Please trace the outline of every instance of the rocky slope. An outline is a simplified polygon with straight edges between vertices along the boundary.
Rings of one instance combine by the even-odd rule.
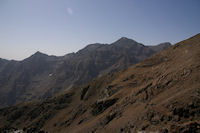
[[[102,76],[82,86],[71,89],[64,93],[53,98],[42,101],[20,104],[0,110],[0,127],[2,131],[13,129],[23,129],[27,132],[55,132],[64,133],[68,132],[73,133],[105,133],[109,132],[114,133],[141,132],[178,133],[196,133],[200,132],[200,59],[200,34],[178,43],[164,51],[158,53],[136,65],[130,67],[126,70]]]
[[[3,107],[12,105],[20,102],[46,98],[56,94],[62,91],[87,82],[94,78],[107,73],[116,71],[127,68],[127,67],[140,61],[148,57],[158,51],[165,48],[171,45],[168,43],[160,48],[160,45],[158,45],[159,49],[152,49],[152,47],[145,46],[133,40],[124,37],[109,45],[107,44],[92,44],[87,46],[81,50],[76,53],[72,53],[61,57],[49,56],[40,52],[36,53],[30,57],[22,61],[9,61],[0,59],[0,108]]]

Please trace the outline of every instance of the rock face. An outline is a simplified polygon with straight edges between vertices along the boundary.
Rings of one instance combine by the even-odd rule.
[[[94,78],[107,73],[116,71],[124,69],[133,64],[137,63],[153,54],[158,51],[138,43],[133,40],[126,38],[122,38],[117,41],[109,45],[107,44],[92,44],[87,46],[81,50],[76,53],[72,53],[61,57],[51,56],[38,52],[26,59],[22,61],[9,61],[0,59],[0,108],[12,105],[19,102],[28,101],[47,98],[60,92],[63,90],[71,88],[80,85],[89,81]]]
[[[77,133],[90,133],[94,132],[105,133],[109,132],[113,133],[142,132],[158,132],[165,133],[170,132],[174,133],[181,132],[185,133],[188,132],[196,133],[200,132],[200,98],[200,76],[200,33],[198,35],[176,44],[168,49],[158,53],[143,61],[120,72],[110,73],[103,76],[99,77],[84,85],[77,87],[55,97],[42,101],[20,104],[0,110],[0,127],[1,131],[16,129],[23,129],[29,132],[33,132],[38,131],[60,133],[64,132]]]

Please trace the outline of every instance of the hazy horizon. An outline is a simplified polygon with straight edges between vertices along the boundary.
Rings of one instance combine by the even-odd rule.
[[[94,43],[111,43],[117,40],[121,37],[127,37],[146,45],[155,45],[164,42],[169,42],[173,44],[199,33],[200,29],[199,27],[200,19],[199,12],[200,0],[194,0],[190,1],[186,0],[170,0],[166,1],[154,0],[149,1],[141,0],[108,0],[110,1],[103,0],[99,1],[95,0],[28,0],[0,0],[0,58],[7,59],[21,60],[28,57],[37,51],[50,55],[62,56],[68,53],[75,52],[85,47],[86,45]]]

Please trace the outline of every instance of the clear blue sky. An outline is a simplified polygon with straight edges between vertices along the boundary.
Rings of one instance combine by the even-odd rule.
[[[0,56],[1,58],[22,60],[35,52],[40,51],[52,55],[63,55],[71,52],[75,52],[88,44],[99,42],[100,43],[111,43],[123,36],[133,39],[146,45],[154,45],[159,43],[168,41],[172,43],[175,43],[192,36],[200,32],[200,0],[0,0]]]

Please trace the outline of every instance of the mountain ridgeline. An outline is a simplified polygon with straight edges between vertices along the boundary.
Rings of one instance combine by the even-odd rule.
[[[200,34],[180,42],[150,57],[139,63],[119,72],[109,73],[99,77],[81,86],[70,89],[65,92],[54,97],[41,101],[25,103],[6,108],[0,110],[0,131],[19,129],[23,129],[26,133],[39,132],[62,133],[70,132],[71,133],[136,133],[143,132],[148,133],[152,132],[163,133],[200,133],[200,56]],[[71,57],[75,58],[78,54],[83,55],[78,58],[84,57],[83,53],[96,50],[96,54],[104,49],[103,45],[96,44],[88,46]],[[140,50],[149,55],[149,48],[142,45],[133,45],[134,49]],[[122,48],[120,43],[117,42],[110,45],[104,45],[107,47],[112,47],[116,48],[118,52],[120,46],[120,51],[124,51]],[[139,57],[135,51],[128,51],[134,55],[134,59],[138,59]],[[120,58],[122,63],[127,58],[130,56]],[[115,70],[120,63],[117,61],[117,65],[111,70]],[[132,46],[125,45],[128,47]]]
[[[92,44],[87,46],[76,53],[71,53],[64,56],[59,57],[53,56],[49,56],[40,52],[37,52],[33,55],[21,61],[8,60],[0,59],[0,107],[4,107],[12,105],[21,102],[47,98],[52,96],[60,92],[85,83],[96,77],[112,72],[118,71],[126,68],[131,65],[135,64],[141,61],[155,53],[170,46],[170,43],[165,43],[160,45],[154,46],[145,46],[133,40],[124,37],[111,44]]]

